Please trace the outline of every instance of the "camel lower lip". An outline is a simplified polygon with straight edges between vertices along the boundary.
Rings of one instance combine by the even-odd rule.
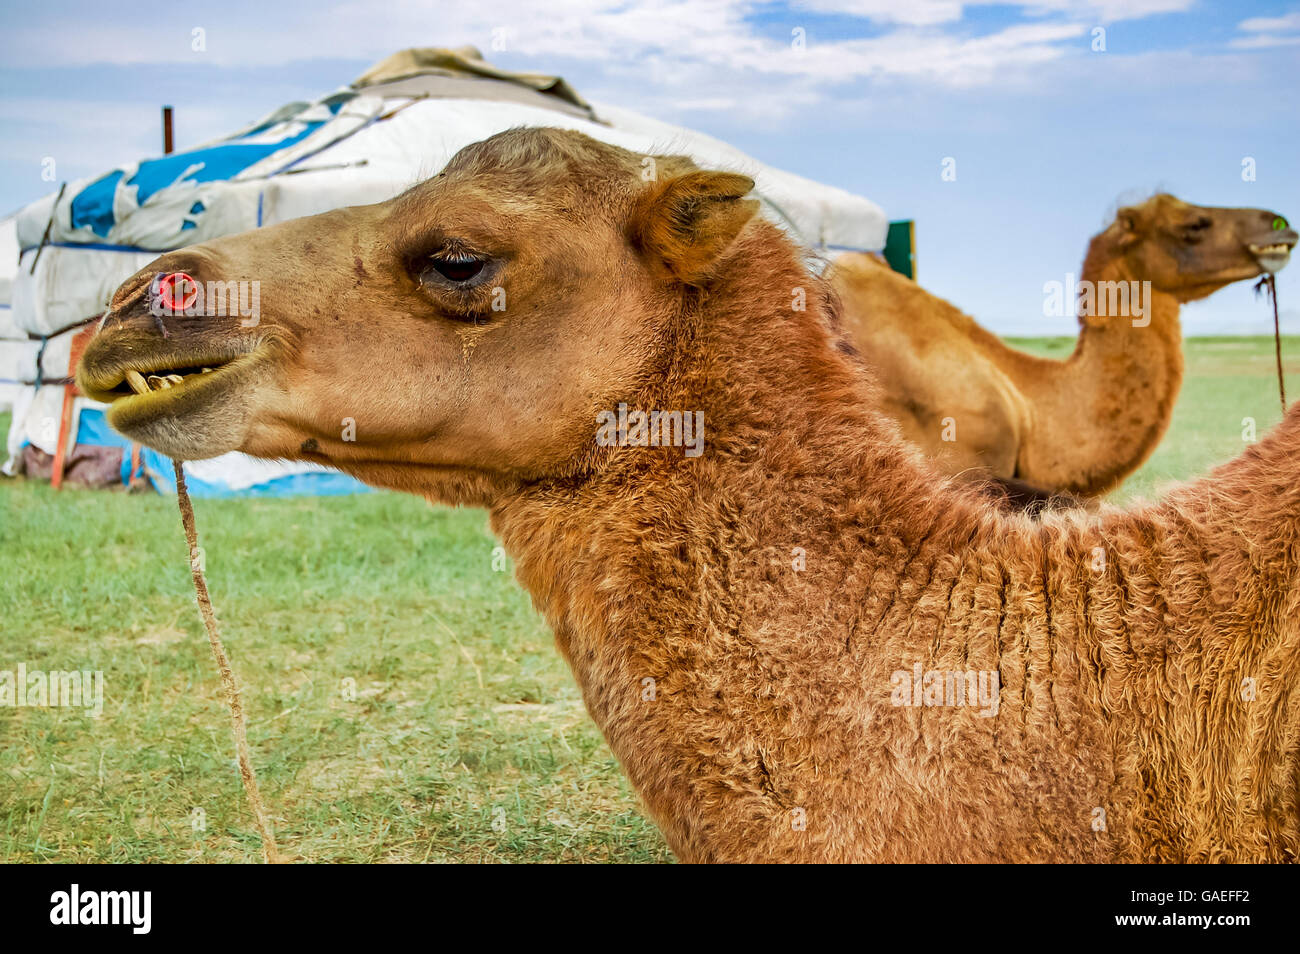
[[[1268,245],[1250,245],[1249,250],[1261,269],[1267,272],[1277,272],[1289,262],[1291,246],[1283,243]]]

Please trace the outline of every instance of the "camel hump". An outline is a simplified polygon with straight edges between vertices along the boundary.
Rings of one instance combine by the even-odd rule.
[[[892,271],[891,267],[881,254],[876,252],[844,252],[834,259],[834,267],[841,270],[850,270],[862,269],[871,270],[884,268]]]

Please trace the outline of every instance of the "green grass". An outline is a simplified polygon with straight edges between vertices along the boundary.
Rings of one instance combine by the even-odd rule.
[[[494,546],[483,512],[432,508],[416,498],[380,493],[357,497],[195,502],[209,581],[245,699],[254,758],[285,849],[311,861],[665,861],[670,855],[581,706],[580,696],[545,627],[508,571],[494,569]],[[68,489],[56,494],[40,482],[0,481],[0,669],[102,670],[106,684],[103,716],[56,708],[0,708],[0,861],[224,862],[257,860],[260,851],[233,762],[228,716],[196,610],[175,502],[170,498]],[[1187,342],[1187,379],[1169,434],[1151,460],[1115,497],[1153,496],[1165,482],[1194,475],[1242,450],[1242,417],[1253,416],[1261,433],[1280,417],[1269,339],[1198,339]],[[1047,356],[1069,353],[1069,340],[1041,339],[1016,343]],[[190,825],[196,807],[205,814],[206,831]],[[1285,351],[1300,358],[1300,340],[1288,340]],[[1288,369],[1300,390],[1300,365]]]
[[[575,860],[660,861],[669,857],[591,721],[546,628],[508,572],[493,570],[493,547],[483,511],[434,508],[413,497],[375,493],[351,498],[195,502],[208,576],[232,661],[243,684],[255,762],[285,848],[310,861]],[[175,501],[168,497],[51,489],[34,481],[0,483],[0,668],[103,670],[106,706],[100,719],[69,709],[0,708],[0,861],[236,861],[257,859],[259,851],[233,761],[228,714],[194,604]],[[206,814],[206,832],[194,832],[189,815],[196,806]],[[344,697],[345,680],[354,680],[356,701]]]

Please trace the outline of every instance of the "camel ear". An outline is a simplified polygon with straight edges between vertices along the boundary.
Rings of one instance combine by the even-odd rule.
[[[634,208],[631,224],[631,239],[648,257],[678,281],[692,285],[703,284],[715,263],[757,211],[758,200],[742,198],[753,189],[753,180],[741,174],[709,171],[693,171],[669,179],[646,190]]]
[[[1130,206],[1119,210],[1116,219],[1119,236],[1118,243],[1121,248],[1127,247],[1139,240],[1138,222],[1138,211]]]

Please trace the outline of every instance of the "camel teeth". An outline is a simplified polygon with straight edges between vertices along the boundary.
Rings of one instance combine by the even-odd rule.
[[[170,389],[172,384],[166,377],[155,375],[150,375],[146,380],[153,390],[161,390]]]
[[[173,384],[181,384],[184,380],[183,376],[176,374],[170,374],[165,376],[165,379]]]
[[[144,378],[138,371],[132,370],[128,370],[125,375],[126,380],[134,392],[138,394],[146,393],[151,390]]]
[[[201,369],[201,373],[211,373],[214,369],[210,367],[204,367]]]

